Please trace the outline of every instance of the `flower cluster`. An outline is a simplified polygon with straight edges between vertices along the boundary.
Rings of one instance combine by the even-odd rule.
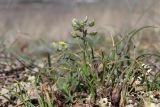
[[[54,42],[52,42],[51,47],[58,51],[60,51],[68,49],[68,44],[63,41],[59,41],[58,43]]]
[[[76,37],[80,38],[84,38],[80,35],[79,34],[79,33],[83,33],[86,34],[82,36],[84,36],[89,35],[94,36],[98,33],[95,31],[87,32],[87,28],[89,27],[93,27],[95,25],[95,21],[94,20],[90,22],[88,22],[88,20],[87,15],[85,19],[80,21],[74,18],[72,21],[72,25],[73,31],[72,30],[71,34],[73,38],[78,38]]]

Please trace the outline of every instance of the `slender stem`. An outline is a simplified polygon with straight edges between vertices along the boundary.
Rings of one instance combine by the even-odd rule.
[[[87,61],[86,56],[87,52],[86,48],[87,50],[87,44],[86,40],[87,30],[83,30],[82,34],[83,32],[83,38],[82,38],[84,46],[83,52],[84,62],[84,63],[87,68]]]
[[[47,55],[48,67],[51,68],[51,58],[50,53],[47,53]]]

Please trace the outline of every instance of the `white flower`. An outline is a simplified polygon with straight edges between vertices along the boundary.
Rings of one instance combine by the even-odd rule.
[[[99,101],[99,106],[102,107],[111,107],[111,102],[108,101],[108,98],[101,98]]]

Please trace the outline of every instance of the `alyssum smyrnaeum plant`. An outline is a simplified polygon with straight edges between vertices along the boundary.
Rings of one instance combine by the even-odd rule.
[[[94,51],[92,45],[90,44],[89,43],[87,39],[88,36],[96,36],[98,32],[94,31],[89,32],[88,29],[94,27],[95,23],[94,21],[89,22],[87,16],[85,19],[80,21],[75,19],[72,20],[72,26],[73,30],[71,34],[72,36],[72,37],[80,39],[82,42],[82,47],[81,45],[82,49],[83,59],[82,72],[82,76],[84,76],[86,80],[86,82],[88,85],[90,91],[93,96],[95,96],[95,90],[94,83],[95,85],[94,80],[99,78],[97,73],[96,75],[96,72],[91,72],[91,70],[89,64],[92,60],[93,63],[95,57],[94,55]],[[97,76],[97,78],[95,78],[96,76]],[[90,48],[90,52],[89,50]]]
[[[79,92],[78,91],[90,94],[95,101],[96,91],[96,86],[100,85],[99,84],[104,82],[105,78],[105,76],[104,75],[100,75],[104,77],[103,78],[99,77],[98,68],[99,65],[102,60],[104,60],[104,55],[102,51],[102,58],[100,57],[96,57],[94,51],[93,43],[90,42],[91,38],[95,38],[93,37],[97,36],[97,32],[92,29],[92,26],[93,28],[95,24],[94,20],[89,22],[87,16],[85,19],[80,21],[76,19],[73,19],[72,22],[72,26],[73,30],[71,33],[72,37],[75,39],[79,40],[77,50],[78,51],[69,49],[68,44],[63,42],[62,41],[57,44],[54,42],[52,44],[54,48],[55,49],[56,49],[59,54],[60,57],[58,58],[56,63],[58,63],[59,69],[58,67],[53,70],[69,71],[69,74],[63,74],[65,78],[59,78],[56,83],[57,83],[58,88],[64,92],[67,99],[67,103],[68,101],[72,102],[73,100],[75,91]],[[104,72],[105,71],[105,67],[103,67]]]

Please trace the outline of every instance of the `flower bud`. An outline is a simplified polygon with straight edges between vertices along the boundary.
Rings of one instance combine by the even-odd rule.
[[[75,38],[77,37],[77,33],[73,31],[72,30],[71,35],[74,39]]]
[[[58,45],[54,42],[52,42],[51,46],[52,48],[56,48],[57,46]]]
[[[95,21],[91,21],[88,25],[89,27],[93,27],[95,25]]]
[[[87,23],[88,19],[87,15],[84,20],[84,23]]]
[[[76,25],[77,23],[77,19],[74,18],[72,21],[72,25]]]

